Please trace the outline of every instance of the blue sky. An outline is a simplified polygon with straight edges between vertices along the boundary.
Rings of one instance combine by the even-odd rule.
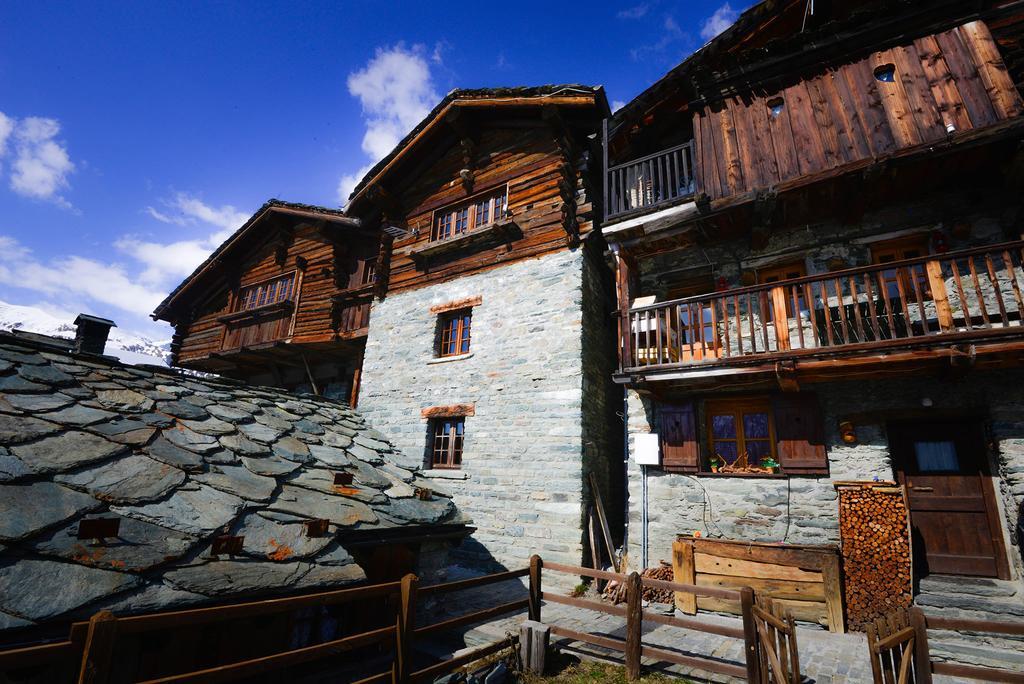
[[[37,307],[62,315],[85,311],[114,318],[123,328],[165,338],[170,330],[147,319],[154,305],[223,239],[269,197],[339,207],[348,188],[451,88],[574,82],[605,85],[610,101],[625,103],[734,19],[744,2],[661,0],[604,4],[591,2],[445,3],[347,2],[33,2],[0,3],[0,300]]]

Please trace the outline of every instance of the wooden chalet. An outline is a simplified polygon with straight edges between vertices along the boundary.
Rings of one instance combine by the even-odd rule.
[[[778,543],[836,544],[843,535],[833,485],[845,481],[893,480],[906,487],[914,540],[916,580],[945,574],[1013,579],[1022,571],[1016,531],[1021,495],[1013,471],[1024,459],[1015,420],[1024,348],[1021,190],[1024,132],[1021,47],[1024,7],[1021,2],[763,1],[742,14],[738,21],[605,122],[604,233],[617,274],[619,368],[615,379],[629,390],[630,474],[630,519],[642,524],[642,534],[630,531],[632,554],[664,558],[678,533]],[[680,497],[691,504],[676,510],[647,511],[650,501]],[[807,607],[803,616],[827,622],[836,618]],[[658,433],[659,446],[651,457],[644,433]]]
[[[573,564],[582,561],[586,534],[581,524],[591,495],[586,473],[595,472],[609,502],[621,501],[621,488],[613,495],[615,477],[621,487],[619,430],[614,428],[613,339],[608,313],[615,305],[593,203],[600,184],[598,135],[601,120],[610,114],[603,88],[572,84],[514,88],[461,89],[450,92],[357,186],[345,211],[382,235],[381,282],[386,283],[386,298],[373,303],[360,407],[405,452],[421,454],[429,473],[444,479],[479,529],[465,560],[512,567],[527,561],[532,549],[520,536],[553,538],[554,557]],[[521,511],[508,526],[511,507]]]
[[[303,390],[356,403],[362,355],[369,322],[370,303],[377,289],[376,270],[380,237],[340,210],[269,200],[158,306],[152,317],[171,323],[176,328],[171,347],[173,365],[214,373],[258,384]]]

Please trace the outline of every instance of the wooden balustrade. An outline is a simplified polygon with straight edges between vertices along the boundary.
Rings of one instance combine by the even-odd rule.
[[[607,167],[607,196],[606,218],[610,219],[630,212],[648,208],[693,195],[695,190],[693,164],[693,140],[685,143],[627,163]]]
[[[771,358],[821,354],[849,348],[866,350],[918,344],[934,344],[938,338],[953,340],[1020,333],[1023,308],[1021,284],[1024,280],[1024,241],[1019,241],[804,277],[763,285],[746,287],[630,309],[621,342],[623,369],[746,361],[756,356]]]

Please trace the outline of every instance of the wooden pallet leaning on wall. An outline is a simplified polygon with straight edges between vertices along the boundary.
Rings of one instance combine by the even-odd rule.
[[[673,579],[678,583],[709,587],[731,588],[749,585],[759,596],[773,599],[780,608],[790,612],[797,619],[827,625],[832,632],[845,632],[839,550],[830,545],[783,545],[741,541],[704,539],[683,535],[673,545]],[[740,607],[736,601],[678,591],[675,606],[684,613],[691,614],[704,610],[738,614]]]

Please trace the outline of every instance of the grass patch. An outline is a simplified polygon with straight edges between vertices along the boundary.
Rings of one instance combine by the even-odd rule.
[[[616,664],[583,660],[568,654],[556,653],[548,653],[547,673],[542,677],[526,673],[519,674],[517,681],[523,684],[627,684],[626,674],[624,666]],[[688,680],[655,673],[644,673],[639,681],[643,684],[679,684]]]

